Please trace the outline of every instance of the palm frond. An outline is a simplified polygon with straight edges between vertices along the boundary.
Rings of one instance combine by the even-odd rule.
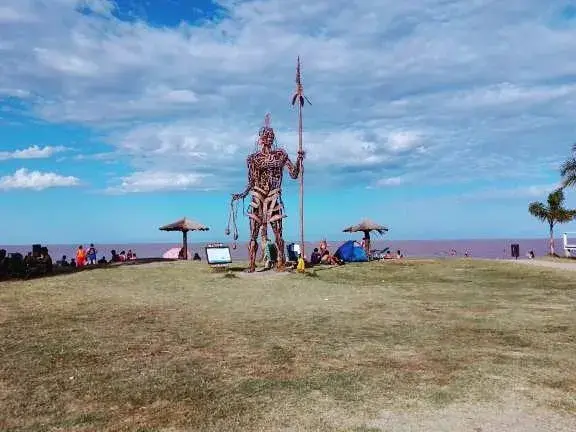
[[[528,210],[530,214],[542,221],[548,222],[552,226],[557,223],[565,223],[576,219],[576,210],[571,209],[567,209],[563,206],[565,199],[563,188],[559,188],[548,195],[547,201],[547,205],[541,202],[533,202],[529,204]]]
[[[530,214],[542,221],[546,221],[548,218],[549,214],[548,210],[544,204],[540,202],[533,202],[529,204],[529,206],[528,210]]]
[[[560,209],[559,211],[553,214],[554,218],[555,221],[559,223],[565,223],[570,222],[576,218],[576,210],[572,210]]]
[[[560,170],[560,174],[562,178],[562,182],[563,186],[576,186],[576,158],[573,157],[567,160],[561,165]]]
[[[558,209],[561,209],[563,203],[565,199],[563,189],[561,188],[555,190],[549,194],[547,200],[549,209],[553,212]]]
[[[560,173],[563,177],[564,176],[576,171],[576,158],[569,158],[561,165],[561,169]]]

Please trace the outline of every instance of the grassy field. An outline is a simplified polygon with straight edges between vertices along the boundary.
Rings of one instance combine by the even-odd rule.
[[[402,428],[401,414],[421,412],[440,413],[457,406],[473,413],[487,406],[496,411],[513,401],[526,410],[559,417],[549,424],[576,425],[576,281],[574,273],[474,260],[377,262],[322,270],[307,275],[267,273],[254,275],[213,273],[202,264],[180,262],[103,269],[39,280],[0,284],[0,431],[287,431],[291,430],[339,431],[422,430]],[[484,431],[483,424],[469,430],[455,426],[437,430]]]

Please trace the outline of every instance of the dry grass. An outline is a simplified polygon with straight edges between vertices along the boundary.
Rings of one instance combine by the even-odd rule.
[[[372,431],[385,430],[371,426],[384,410],[436,409],[456,404],[504,403],[504,395],[512,395],[554,412],[576,415],[576,286],[574,274],[484,261],[450,260],[393,262],[352,265],[300,275],[227,277],[194,263],[174,263],[98,270],[48,279],[0,284],[0,429],[8,431],[182,431],[257,431],[261,430]]]
[[[538,260],[567,263],[576,262],[576,257],[573,256],[567,257],[561,255],[559,256],[553,256],[545,255],[540,257],[536,257],[537,261]],[[562,250],[556,253],[563,254],[563,250]]]

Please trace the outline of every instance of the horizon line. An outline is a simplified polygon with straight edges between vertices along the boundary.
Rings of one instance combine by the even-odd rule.
[[[455,238],[411,239],[393,239],[378,237],[371,237],[372,242],[381,241],[385,241],[394,242],[398,241],[407,242],[424,242],[475,241],[508,241],[539,240],[546,241],[550,238],[546,236],[544,237],[508,237],[476,238],[472,237],[466,238]],[[38,244],[54,246],[84,245],[92,243],[96,245],[135,245],[158,244],[165,244],[182,243],[182,240],[166,241],[152,240],[154,241],[134,241],[112,242],[78,242],[56,243],[0,243],[0,246],[8,246],[12,247],[19,246],[29,246],[33,244]],[[188,244],[227,243],[232,244],[235,240],[208,240],[204,241],[188,241]],[[335,239],[331,240],[327,238],[321,238],[313,240],[306,240],[305,243],[315,243],[325,239],[330,242],[344,242],[351,239]],[[563,233],[555,236],[554,240],[562,240]],[[239,244],[250,242],[248,240],[236,241]],[[298,241],[285,240],[286,243],[298,243]],[[571,233],[576,235],[576,232]]]

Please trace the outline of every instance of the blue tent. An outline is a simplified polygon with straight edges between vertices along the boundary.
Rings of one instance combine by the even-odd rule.
[[[367,262],[368,258],[364,249],[355,242],[351,240],[341,245],[338,249],[335,254],[336,257],[346,262]]]

